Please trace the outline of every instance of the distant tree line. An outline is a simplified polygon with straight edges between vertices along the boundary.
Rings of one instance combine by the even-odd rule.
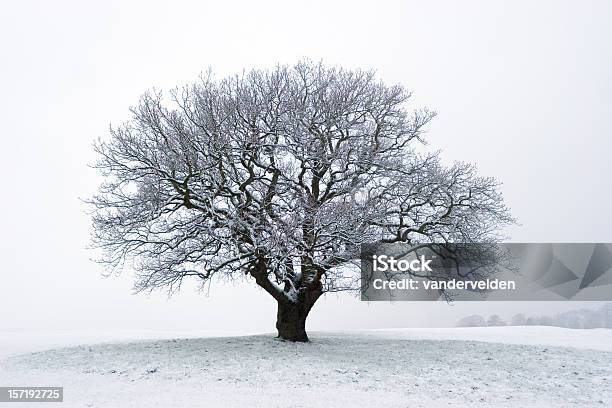
[[[467,316],[459,320],[456,326],[462,327],[513,326],[550,326],[580,329],[605,328],[612,328],[612,303],[608,303],[599,309],[581,309],[569,311],[557,314],[553,316],[527,316],[523,313],[515,314],[508,323],[497,314],[491,315],[486,319],[480,315],[473,315]]]

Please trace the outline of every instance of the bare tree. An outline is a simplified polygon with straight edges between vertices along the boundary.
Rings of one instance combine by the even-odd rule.
[[[127,123],[111,129],[110,138],[98,142],[95,147],[100,156],[96,166],[106,178],[98,194],[91,200],[96,210],[94,216],[94,243],[104,249],[102,260],[113,270],[123,268],[127,260],[136,272],[135,288],[139,291],[164,288],[173,294],[187,276],[207,281],[213,277],[245,274],[278,302],[277,328],[279,337],[293,341],[308,341],[304,323],[315,302],[325,292],[359,289],[358,278],[347,265],[359,257],[360,244],[370,242],[403,242],[416,245],[438,242],[496,242],[500,225],[511,221],[494,179],[478,177],[472,165],[457,163],[449,167],[442,166],[436,153],[419,153],[416,149],[422,144],[423,128],[435,115],[427,109],[407,111],[406,104],[411,95],[400,85],[388,86],[376,79],[374,72],[330,67],[305,61],[293,67],[279,66],[272,70],[254,70],[241,76],[215,80],[211,74],[202,76],[198,82],[173,90],[167,98],[156,90],[143,95]]]

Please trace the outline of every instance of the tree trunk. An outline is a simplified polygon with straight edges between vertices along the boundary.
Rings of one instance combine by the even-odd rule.
[[[278,331],[278,337],[284,340],[296,342],[309,342],[305,327],[307,317],[314,304],[320,295],[319,293],[309,295],[306,299],[301,299],[297,302],[283,301],[278,301],[278,309],[276,327]]]
[[[283,302],[278,302],[278,309],[276,327],[278,331],[278,337],[284,340],[298,342],[307,342],[308,338],[305,327],[306,319],[308,313],[305,309],[304,304],[299,303]]]

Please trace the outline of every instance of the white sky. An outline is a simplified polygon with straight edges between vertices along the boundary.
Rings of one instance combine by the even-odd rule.
[[[213,286],[208,297],[187,290],[169,301],[163,294],[132,296],[130,275],[102,280],[99,266],[88,260],[89,219],[79,198],[89,196],[96,188],[99,178],[86,164],[94,160],[90,143],[98,136],[107,137],[108,125],[126,119],[129,108],[148,87],[167,88],[196,78],[209,65],[221,76],[255,66],[266,67],[279,63],[293,63],[303,57],[351,67],[377,68],[383,80],[402,83],[415,92],[415,107],[429,106],[440,113],[428,131],[430,146],[443,149],[447,161],[458,159],[477,163],[482,174],[500,178],[507,202],[522,225],[508,231],[515,242],[611,242],[612,218],[609,214],[612,134],[611,1],[474,1],[330,2],[299,2],[138,2],[9,2],[0,10],[0,110],[2,117],[0,227],[0,328],[25,327],[105,328],[196,328],[274,331],[275,307],[273,300],[252,285]],[[312,329],[447,325],[468,313],[543,313],[583,306],[576,303],[467,303],[454,305],[417,303],[365,304],[352,297],[332,295],[316,306],[308,323]]]

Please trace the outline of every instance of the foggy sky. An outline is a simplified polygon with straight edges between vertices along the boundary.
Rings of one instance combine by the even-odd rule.
[[[91,144],[96,137],[108,137],[108,126],[128,118],[128,109],[150,86],[165,89],[193,80],[210,65],[220,77],[254,67],[269,67],[281,62],[291,64],[304,57],[349,67],[376,68],[380,78],[390,83],[399,82],[414,91],[413,107],[432,107],[439,113],[426,134],[431,148],[442,148],[445,161],[461,160],[476,163],[481,174],[499,178],[507,204],[521,224],[506,230],[514,242],[612,242],[612,219],[609,215],[612,133],[611,30],[612,3],[605,1],[483,1],[267,2],[165,2],[11,2],[0,13],[0,106],[2,114],[0,229],[0,328],[198,328],[270,331],[274,329],[275,301],[252,284],[211,285],[209,296],[187,289],[169,301],[164,294],[132,296],[130,274],[102,280],[100,266],[88,260],[95,255],[86,249],[91,228],[86,206],[79,199],[92,195],[101,179],[87,164],[95,161]],[[310,329],[449,325],[468,313],[500,313],[507,318],[518,311],[536,315],[585,306],[578,303],[425,303],[367,304],[347,295],[332,295],[317,303],[309,320]]]

